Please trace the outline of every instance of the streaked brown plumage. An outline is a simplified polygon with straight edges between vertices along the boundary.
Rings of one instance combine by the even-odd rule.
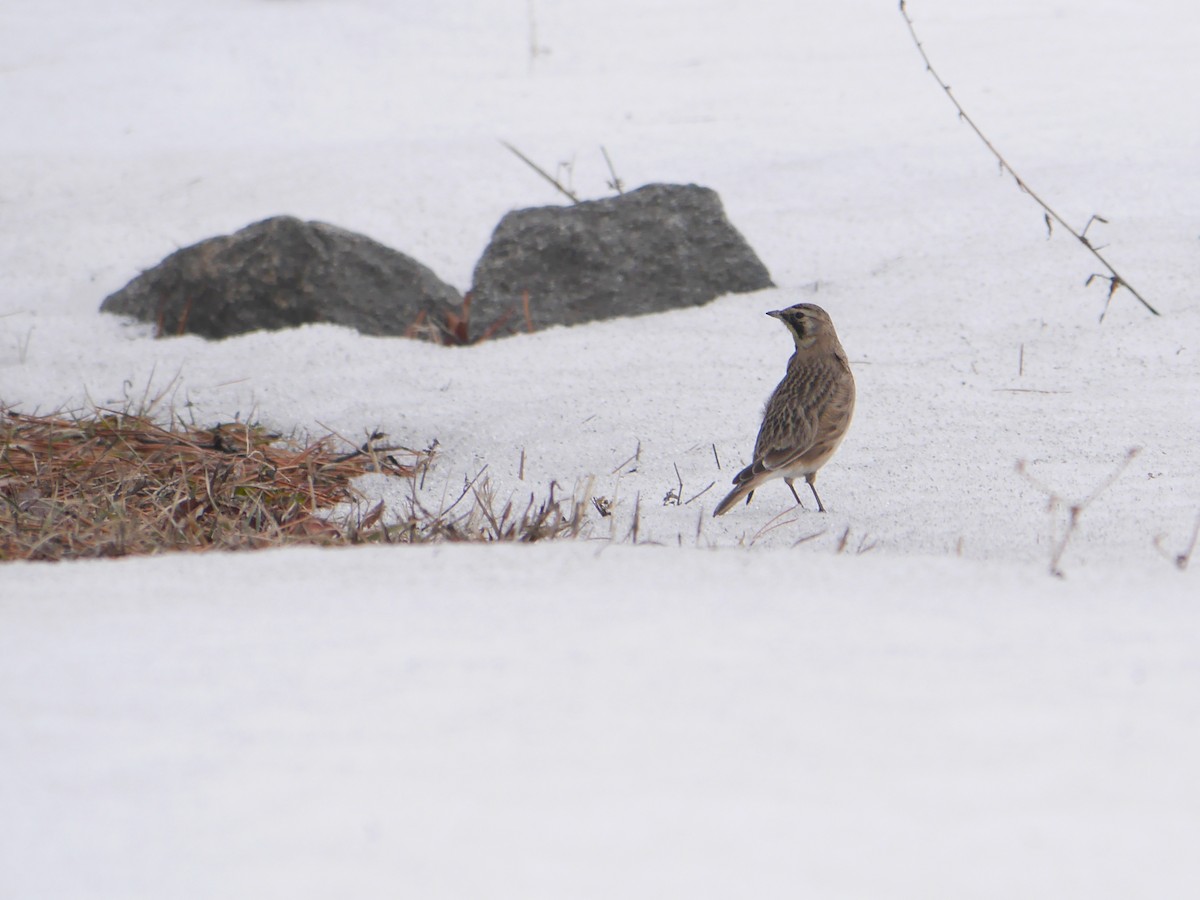
[[[714,510],[713,516],[721,516],[745,496],[749,503],[755,490],[771,479],[782,477],[800,504],[792,481],[803,476],[810,487],[821,511],[826,511],[814,485],[817,472],[835,452],[849,428],[855,402],[855,385],[847,358],[828,314],[816,305],[804,303],[766,313],[781,320],[793,337],[796,350],[788,362],[787,373],[768,400],[754,450],[753,461],[734,478],[734,488]]]

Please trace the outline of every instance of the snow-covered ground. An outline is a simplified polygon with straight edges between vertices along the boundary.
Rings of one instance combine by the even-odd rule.
[[[1067,897],[1194,896],[1200,888],[1200,617],[1195,573],[1175,567],[1200,513],[1199,118],[1189,113],[1200,74],[1200,13],[1182,0],[966,3],[914,0],[908,6],[935,65],[1015,169],[1077,228],[1098,212],[1090,235],[1163,317],[1118,293],[1103,324],[1104,289],[1082,286],[1097,264],[1012,185],[926,74],[894,3],[481,0],[221,0],[217,3],[44,1],[0,9],[0,401],[26,411],[108,405],[161,394],[160,410],[205,423],[248,417],[285,431],[387,432],[396,442],[441,448],[422,498],[434,506],[482,470],[499,497],[545,495],[550,483],[615,504],[578,542],[530,547],[361,548],[0,567],[0,897]],[[209,342],[165,340],[96,312],[101,299],[177,247],[283,212],[356,229],[418,258],[461,289],[502,213],[559,198],[497,142],[507,139],[593,197],[607,194],[603,144],[626,183],[695,182],[715,188],[780,287],[695,309],[450,349],[320,327]],[[718,521],[709,513],[751,448],[763,400],[782,373],[791,343],[766,310],[805,300],[830,310],[856,372],[860,402],[848,439],[819,480],[828,515],[795,509],[780,482]],[[1067,509],[1102,485],[1134,446],[1141,452],[1083,511],[1055,579],[1046,573]]]

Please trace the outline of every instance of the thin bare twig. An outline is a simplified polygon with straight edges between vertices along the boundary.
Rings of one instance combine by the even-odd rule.
[[[692,502],[705,494],[715,486],[715,481],[712,481],[703,489],[684,502],[683,505],[688,505]]]
[[[1083,229],[1078,231],[1073,228],[1031,188],[1025,180],[1017,173],[965,110],[954,95],[949,85],[934,68],[915,30],[914,22],[907,12],[906,0],[899,0],[899,9],[914,43],[924,62],[927,70],[957,110],[960,119],[970,127],[998,162],[1002,172],[1006,172],[1013,178],[1019,189],[1031,197],[1042,209],[1049,234],[1052,221],[1060,225],[1098,260],[1107,271],[1107,275],[1095,273],[1086,280],[1085,287],[1098,277],[1109,282],[1109,291],[1101,317],[1102,322],[1113,296],[1120,287],[1124,287],[1148,310],[1156,316],[1160,314],[1134,287],[1119,274],[1086,235],[1087,230],[1093,221],[1107,222],[1101,216],[1093,215]]]
[[[514,146],[506,141],[502,140],[499,142],[543,178],[574,203],[578,204],[580,200],[574,192],[562,185],[560,181],[549,174]]]
[[[761,538],[770,532],[776,529],[797,522],[798,518],[785,518],[794,512],[796,507],[789,507],[777,514],[761,527],[750,539],[749,545],[752,546]]]
[[[1083,512],[1105,491],[1113,485],[1141,450],[1137,447],[1129,449],[1124,458],[1114,469],[1107,478],[1098,484],[1086,498],[1068,506],[1067,520],[1062,532],[1054,541],[1051,552],[1050,573],[1059,578],[1065,577],[1060,564],[1066,549],[1077,528]],[[1047,495],[1048,509],[1052,516],[1063,502],[1062,496],[1028,472],[1026,460],[1019,460],[1016,465],[1016,471],[1032,485]]]
[[[624,183],[616,173],[611,159],[605,147],[601,145],[600,149],[609,171],[611,179],[608,183],[609,187],[616,191],[619,195],[623,195],[624,191]]]
[[[1163,548],[1162,542],[1166,536],[1161,534],[1156,536],[1153,543],[1159,552],[1171,559],[1177,568],[1184,571],[1188,568],[1191,558],[1200,539],[1200,513],[1196,518],[1188,545],[1182,552],[1171,554]]]
[[[528,41],[529,68],[531,72],[537,58],[549,52],[547,48],[543,47],[538,40],[537,23],[536,14],[533,0],[527,0]]]
[[[638,462],[640,459],[641,443],[639,438],[636,446],[635,453],[619,464],[612,470],[610,474],[615,474],[630,463]]]

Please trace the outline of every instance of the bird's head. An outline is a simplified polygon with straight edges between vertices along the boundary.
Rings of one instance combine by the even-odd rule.
[[[821,307],[807,303],[801,303],[779,310],[768,311],[767,315],[777,318],[787,327],[794,339],[797,350],[804,350],[814,346],[820,341],[836,340],[836,334],[830,317]]]

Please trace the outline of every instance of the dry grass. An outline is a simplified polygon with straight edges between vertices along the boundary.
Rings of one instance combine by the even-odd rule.
[[[381,452],[368,445],[353,453],[338,453],[329,437],[301,447],[282,441],[262,429],[241,424],[227,424],[208,429],[178,426],[163,427],[140,415],[105,411],[84,417],[24,415],[0,409],[0,561],[111,557],[176,550],[247,549],[302,543],[323,544],[343,542],[350,538],[350,529],[330,521],[321,511],[354,497],[350,479],[370,471],[412,478],[427,458],[420,452]]]
[[[301,445],[240,422],[208,428],[158,425],[147,416],[125,412],[98,412],[86,416],[26,415],[0,409],[0,561],[80,559],[158,553],[173,550],[240,550],[303,544],[471,542],[529,542],[578,536],[585,521],[585,500],[558,497],[553,482],[545,499],[499,500],[482,470],[451,503],[432,510],[419,499],[418,485],[435,451],[381,446],[378,433],[353,452],[340,452],[332,437]],[[408,480],[411,489],[406,511],[389,512],[381,501],[369,510],[351,480],[370,472]]]
[[[531,333],[535,331],[530,304],[530,295],[528,291],[523,291],[520,311],[514,306],[507,309],[490,325],[481,332],[473,335],[471,314],[473,295],[469,290],[464,296],[460,308],[445,310],[441,317],[427,315],[425,311],[421,311],[405,331],[405,337],[424,340],[444,346],[469,346],[492,340],[509,324],[518,313],[522,315],[526,332]]]
[[[551,481],[548,496],[539,500],[532,492],[527,498],[500,500],[482,470],[465,485],[457,498],[442,509],[434,510],[424,505],[413,492],[406,514],[393,524],[363,530],[366,534],[351,533],[351,539],[394,543],[461,542],[517,542],[526,543],[579,537],[586,520],[587,499],[591,488],[591,482],[569,497],[558,496],[558,484]],[[365,522],[370,526],[383,510],[379,504],[365,516]]]

